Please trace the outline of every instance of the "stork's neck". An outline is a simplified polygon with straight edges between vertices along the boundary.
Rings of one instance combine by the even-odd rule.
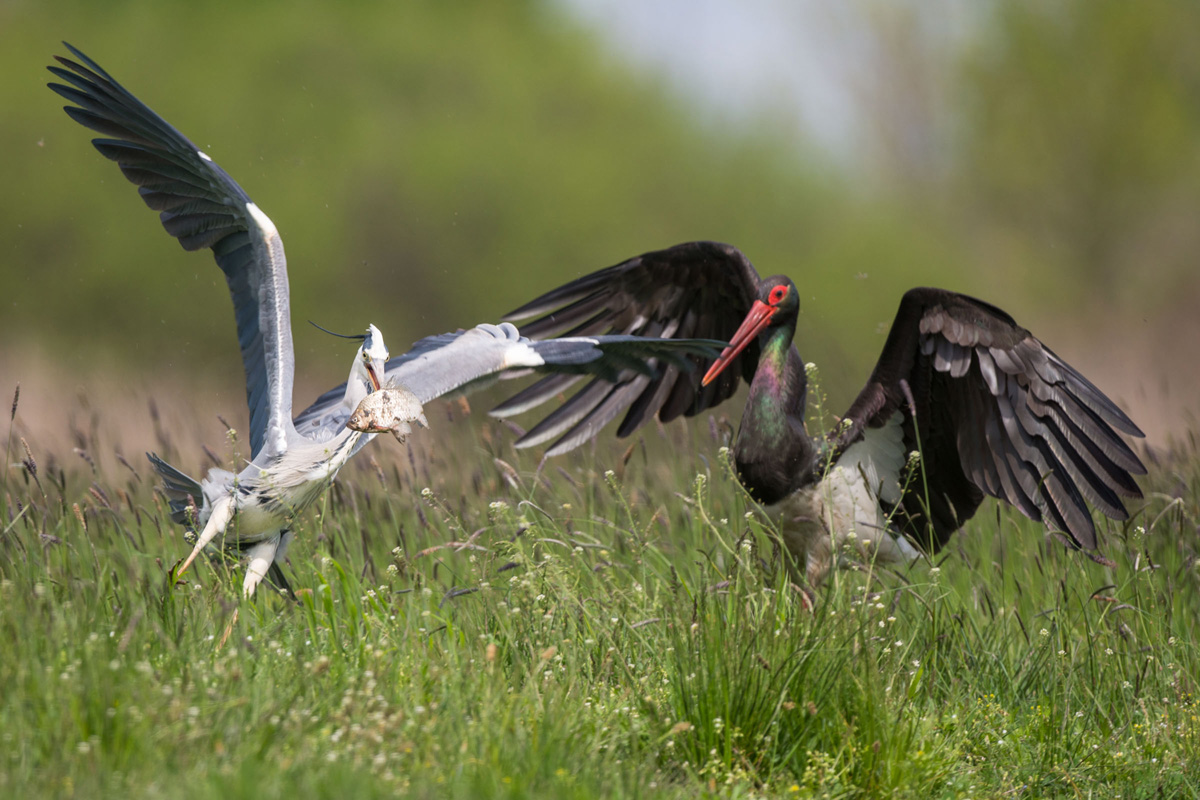
[[[795,324],[795,319],[769,329],[764,338],[759,362],[746,404],[734,452],[740,479],[757,501],[769,505],[775,503],[809,481],[816,461],[816,447],[804,428],[804,419],[807,382],[803,364],[791,347]]]

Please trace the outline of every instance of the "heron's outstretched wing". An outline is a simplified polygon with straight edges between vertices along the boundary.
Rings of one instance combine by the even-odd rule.
[[[473,391],[497,379],[522,376],[532,371],[544,371],[571,376],[592,375],[594,384],[617,393],[635,377],[653,375],[660,367],[687,371],[693,369],[692,358],[714,358],[725,342],[693,339],[660,339],[621,335],[566,337],[536,342],[521,335],[511,323],[496,325],[482,324],[472,329],[428,337],[417,342],[409,351],[388,361],[385,382],[398,384],[413,392],[422,404],[446,395]],[[326,392],[294,419],[297,430],[309,436],[314,428],[344,427],[349,412],[339,408],[345,390],[344,384]]]
[[[72,119],[106,137],[92,140],[99,153],[116,162],[150,208],[159,212],[163,227],[187,250],[211,249],[226,278],[233,302],[247,385],[252,453],[285,451],[290,430],[294,361],[290,324],[288,283],[283,244],[273,223],[226,172],[194,144],[125,89],[92,60],[69,44],[64,43],[78,61],[56,56],[60,65],[47,68],[69,85],[50,83],[49,88],[76,105],[63,107]]]
[[[1095,529],[1087,502],[1115,520],[1128,518],[1122,499],[1143,496],[1131,474],[1145,474],[1145,468],[1119,434],[1141,437],[1143,433],[1107,396],[1003,311],[976,299],[945,290],[921,288],[906,292],[873,374],[848,411],[837,434],[841,447],[859,438],[864,428],[881,426],[896,410],[902,413],[906,449],[921,451],[923,472],[910,481],[898,513],[911,537],[936,549],[975,512],[985,493],[1015,505],[1027,516],[1065,532],[1080,546],[1095,548]]]
[[[549,292],[508,314],[505,319],[516,321],[539,317],[521,324],[522,334],[536,340],[555,335],[633,334],[648,337],[695,337],[728,341],[754,303],[759,275],[746,256],[733,246],[699,240],[648,253],[582,277]],[[723,402],[735,393],[741,380],[751,381],[760,356],[755,342],[710,386],[700,387],[703,370],[682,370],[673,364],[653,375],[637,376],[615,393],[594,382],[585,386],[520,439],[517,446],[533,446],[561,436],[548,452],[554,454],[576,447],[621,413],[626,414],[616,434],[624,437],[655,416],[665,422],[682,415],[692,415]],[[565,390],[575,379],[552,374],[497,407],[492,413],[505,416],[528,410]],[[790,357],[800,360],[793,346]],[[707,366],[696,357],[694,366]]]

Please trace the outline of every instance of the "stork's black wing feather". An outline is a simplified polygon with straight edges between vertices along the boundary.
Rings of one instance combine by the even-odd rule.
[[[864,428],[883,424],[897,409],[903,413],[906,447],[921,450],[923,477],[910,481],[898,513],[909,536],[935,550],[974,513],[985,494],[1007,501],[1031,518],[1067,533],[1080,547],[1095,548],[1096,538],[1089,503],[1114,520],[1128,518],[1122,499],[1142,497],[1133,476],[1147,471],[1120,434],[1141,437],[1143,433],[1107,396],[1002,310],[973,298],[943,290],[921,288],[906,292],[874,372],[844,417],[850,422],[837,433],[841,447],[855,440]]]
[[[505,316],[520,325],[522,334],[536,340],[561,335],[630,334],[649,337],[729,340],[751,308],[760,277],[750,261],[734,246],[699,240],[644,254],[572,281],[541,296]],[[759,358],[757,343],[750,345],[720,377],[706,388],[699,385],[705,369],[682,370],[670,366],[654,376],[627,374],[615,388],[589,382],[556,411],[535,426],[516,444],[528,447],[559,437],[547,452],[554,455],[571,449],[594,435],[605,424],[625,414],[617,433],[624,437],[655,416],[665,422],[681,415],[692,415],[723,402],[735,393],[741,380],[751,381]],[[549,376],[500,405],[492,413],[504,417],[525,411],[565,390],[569,382],[559,376]],[[694,358],[697,367],[707,367],[708,359]]]

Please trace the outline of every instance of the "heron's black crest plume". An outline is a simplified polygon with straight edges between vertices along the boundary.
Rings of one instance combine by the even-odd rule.
[[[326,333],[336,337],[361,341],[363,341],[367,338],[367,334],[354,334],[350,335],[337,333],[329,330],[323,327],[311,320],[309,320],[309,324]]]

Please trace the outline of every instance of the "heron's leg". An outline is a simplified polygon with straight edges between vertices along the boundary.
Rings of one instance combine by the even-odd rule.
[[[280,538],[280,542],[271,565],[268,571],[266,580],[280,591],[285,593],[293,599],[297,599],[294,591],[287,580],[280,566],[285,559],[287,549],[295,535],[290,531],[283,531]]]
[[[245,550],[249,560],[243,586],[243,595],[248,598],[252,596],[259,583],[263,580],[274,561],[280,542],[281,537],[277,535],[262,541]]]
[[[284,594],[294,601],[297,600],[295,593],[279,565],[280,561],[275,561],[271,565],[267,573],[266,582],[283,594]]]
[[[282,530],[279,545],[275,557],[275,564],[280,564],[285,560],[287,551],[291,543],[294,539],[294,534],[289,530]]]
[[[182,575],[201,552],[219,533],[223,533],[231,520],[235,510],[232,495],[226,495],[219,498],[214,502],[210,516],[192,551],[176,573],[176,578]]]

